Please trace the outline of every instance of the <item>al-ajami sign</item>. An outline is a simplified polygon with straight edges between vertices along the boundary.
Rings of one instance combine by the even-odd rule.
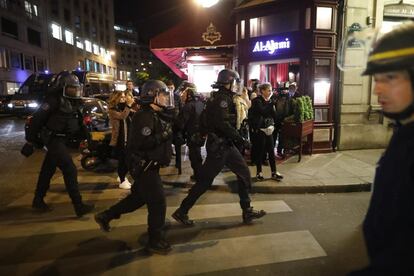
[[[203,41],[210,42],[208,43],[213,44],[217,41],[221,40],[222,35],[221,34],[220,32],[217,32],[216,28],[211,21],[210,24],[207,28],[207,31],[202,34],[202,37]]]

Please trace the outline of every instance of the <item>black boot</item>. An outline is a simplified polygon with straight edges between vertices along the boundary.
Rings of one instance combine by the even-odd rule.
[[[111,230],[110,224],[109,223],[111,220],[108,215],[104,212],[103,212],[96,214],[94,218],[96,219],[95,220],[98,224],[99,225],[101,230],[106,232],[110,232]]]
[[[32,207],[34,209],[38,211],[45,212],[53,211],[52,210],[52,208],[45,203],[42,197],[35,196],[33,200]]]
[[[188,215],[180,211],[180,209],[177,209],[172,215],[173,218],[178,222],[184,225],[188,226],[192,226],[194,223],[194,221],[189,219]]]
[[[146,250],[150,253],[152,253],[164,255],[168,254],[172,249],[171,245],[165,239],[161,239],[157,241],[149,241],[146,247]]]
[[[79,218],[86,214],[91,212],[94,208],[95,206],[92,204],[88,204],[80,203],[78,204],[74,204],[74,209],[76,214]]]
[[[250,207],[245,209],[244,209],[242,214],[243,222],[246,224],[248,224],[252,222],[252,220],[261,218],[262,217],[267,214],[266,213],[264,210],[257,211],[252,208],[254,207]]]

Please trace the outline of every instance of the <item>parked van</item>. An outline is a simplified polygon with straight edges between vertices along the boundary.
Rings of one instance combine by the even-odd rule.
[[[85,71],[80,70],[72,71],[73,75],[74,74],[78,77],[80,82],[84,85],[83,92],[83,97],[89,97],[98,98],[103,100],[107,100],[109,98],[110,94],[114,92],[115,88],[114,79],[112,75],[96,73]]]

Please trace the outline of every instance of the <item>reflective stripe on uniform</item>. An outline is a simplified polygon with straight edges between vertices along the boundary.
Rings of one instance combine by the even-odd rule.
[[[412,55],[414,55],[414,47],[409,47],[411,48],[405,48],[397,50],[388,51],[374,54],[369,57],[368,60],[369,61],[379,61],[385,59],[402,57]]]

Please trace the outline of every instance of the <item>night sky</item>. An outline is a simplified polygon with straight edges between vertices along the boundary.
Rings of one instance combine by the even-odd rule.
[[[140,36],[140,40],[147,41],[152,37],[170,28],[180,21],[180,18],[185,15],[191,0],[114,0],[115,23],[124,24],[132,23],[138,30]]]

